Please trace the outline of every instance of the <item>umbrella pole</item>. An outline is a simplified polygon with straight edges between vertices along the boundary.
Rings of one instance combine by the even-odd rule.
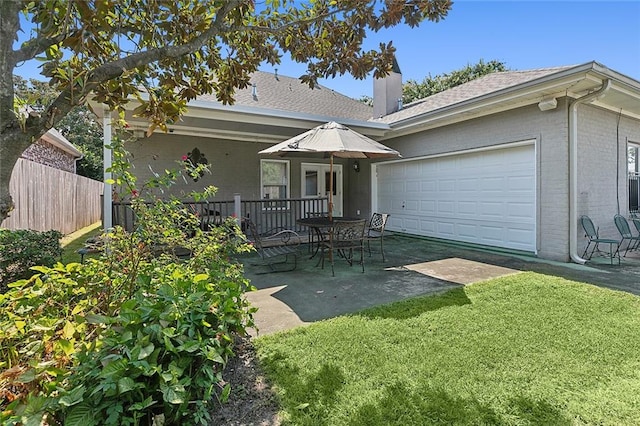
[[[331,154],[330,159],[330,167],[329,188],[329,199],[328,214],[330,222],[332,220],[333,208],[333,184],[334,186],[333,177],[333,154]]]

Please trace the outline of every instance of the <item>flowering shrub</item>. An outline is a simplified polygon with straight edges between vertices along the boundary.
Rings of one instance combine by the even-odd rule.
[[[197,219],[176,200],[143,199],[144,188],[158,188],[171,172],[138,189],[121,147],[116,147],[118,161],[114,161],[114,181],[139,195],[131,202],[139,224],[133,233],[117,228],[103,237],[106,248],[99,259],[89,259],[86,263],[37,267],[33,277],[10,284],[10,289],[0,299],[0,401],[2,424],[128,425],[151,424],[207,424],[208,402],[214,394],[228,395],[229,389],[221,388],[223,367],[232,353],[234,334],[243,335],[252,324],[253,309],[243,295],[253,288],[243,276],[242,265],[234,260],[234,255],[250,249],[235,220],[229,219],[221,226],[204,234],[197,225]],[[190,256],[185,259],[178,256],[177,247],[187,252]]]

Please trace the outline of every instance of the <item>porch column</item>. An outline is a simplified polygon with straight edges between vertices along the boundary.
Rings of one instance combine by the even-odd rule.
[[[234,196],[234,213],[238,226],[242,225],[241,224],[242,215],[241,206],[241,196],[239,193],[235,193]]]
[[[103,157],[104,165],[103,174],[104,178],[103,207],[103,227],[105,232],[106,232],[113,227],[112,208],[112,186],[111,181],[112,177],[112,173],[106,170],[111,169],[112,161],[111,149],[107,147],[111,145],[112,131],[111,112],[106,105],[103,108]]]

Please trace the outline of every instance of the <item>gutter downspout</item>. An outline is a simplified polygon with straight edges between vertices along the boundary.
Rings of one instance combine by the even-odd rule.
[[[569,190],[570,194],[569,201],[569,243],[570,257],[573,262],[580,264],[584,264],[587,260],[580,257],[577,252],[577,179],[577,170],[578,164],[577,160],[578,146],[578,142],[577,138],[578,128],[577,124],[578,120],[577,107],[581,104],[593,101],[605,95],[610,87],[610,80],[606,79],[598,90],[577,99],[570,103],[568,121],[569,129]]]

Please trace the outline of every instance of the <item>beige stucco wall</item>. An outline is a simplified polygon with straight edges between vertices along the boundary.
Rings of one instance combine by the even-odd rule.
[[[271,144],[256,142],[235,141],[166,134],[155,134],[149,138],[141,139],[136,143],[126,146],[133,156],[134,171],[141,183],[153,176],[152,170],[159,173],[166,169],[176,169],[181,158],[196,147],[205,155],[210,165],[211,174],[206,174],[195,183],[189,178],[185,181],[181,179],[168,191],[181,198],[193,190],[201,190],[211,184],[219,189],[215,200],[233,200],[234,194],[239,193],[243,199],[256,200],[261,198],[260,189],[260,159],[280,159],[257,154],[261,150],[267,148]],[[291,198],[300,198],[301,186],[300,166],[302,162],[328,163],[328,159],[314,158],[285,158],[290,162]],[[347,164],[347,160],[335,159],[336,164]]]

